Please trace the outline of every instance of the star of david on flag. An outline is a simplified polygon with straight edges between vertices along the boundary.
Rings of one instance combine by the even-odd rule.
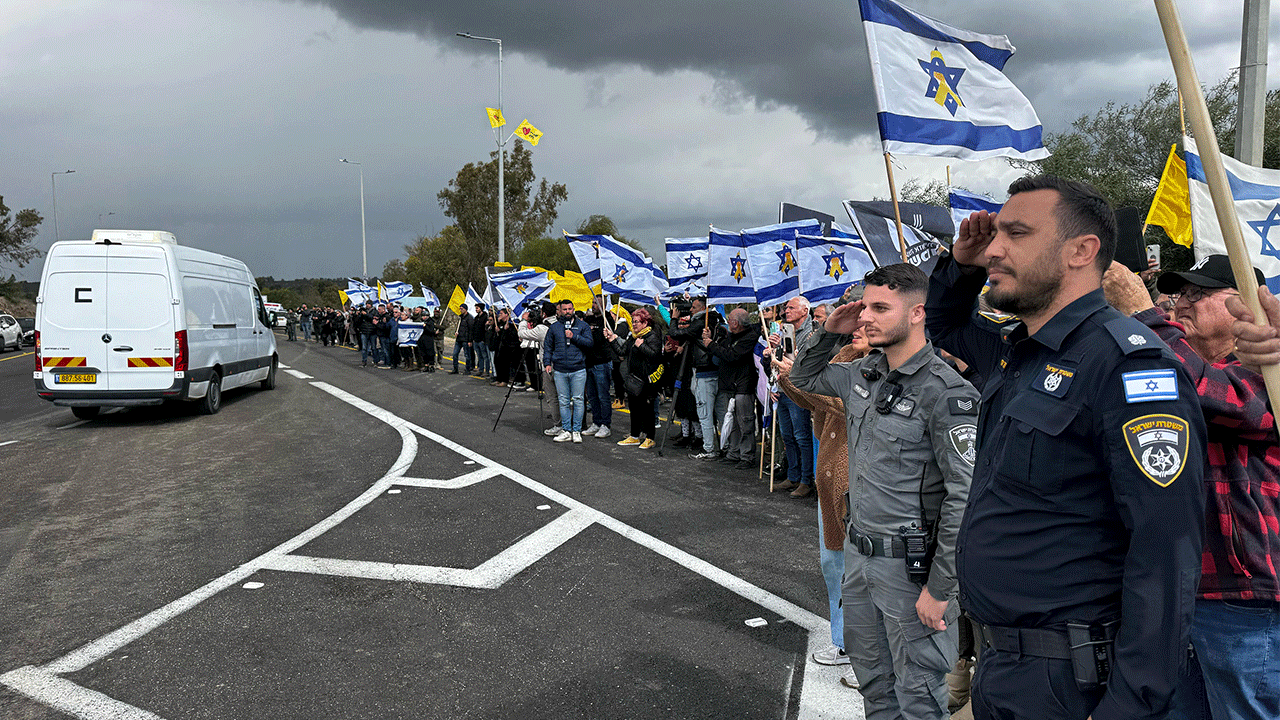
[[[724,231],[712,226],[708,233],[707,294],[709,304],[724,303],[749,303],[757,301],[741,233]]]
[[[1264,169],[1246,165],[1222,153],[1221,157],[1225,168],[1244,242],[1253,266],[1262,272],[1272,293],[1280,293],[1280,170]],[[1183,137],[1191,207],[1194,256],[1198,262],[1213,254],[1227,254],[1226,248],[1211,199],[1200,156],[1193,139]]]
[[[598,241],[600,266],[607,271],[601,273],[601,283],[605,292],[618,294],[621,300],[636,303],[653,303],[669,286],[666,276],[649,257],[605,234]]]
[[[875,266],[856,234],[851,232],[841,232],[833,226],[831,236],[799,235],[796,239],[802,295],[814,305],[837,300],[851,284],[861,281]]]
[[[600,284],[600,264],[598,248],[599,240],[606,236],[583,234],[575,235],[565,232],[565,237],[588,286],[593,287]]]
[[[362,305],[366,302],[376,302],[378,299],[378,294],[376,289],[361,282],[349,279],[346,293],[353,306]]]
[[[953,157],[971,160],[1002,156],[1031,160],[1047,157],[1042,138],[1042,126],[1031,104],[1002,71],[1015,49],[1006,36],[982,34],[960,29],[923,16],[891,0],[859,0],[879,109],[878,120],[884,152]]]
[[[530,269],[521,270],[491,275],[489,280],[502,305],[511,308],[513,317],[518,318],[527,306],[548,296],[555,286],[555,282],[549,276],[547,272]]]
[[[707,273],[709,240],[706,236],[698,238],[665,238],[665,244],[669,283],[676,286],[692,279],[705,277]]]
[[[762,306],[770,306],[782,303],[800,294],[800,276],[794,254],[797,233],[811,235],[821,235],[821,225],[817,220],[807,219],[742,230],[741,235],[754,288],[756,302]]]

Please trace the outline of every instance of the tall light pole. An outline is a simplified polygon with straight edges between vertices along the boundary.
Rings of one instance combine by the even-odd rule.
[[[365,229],[365,213],[364,204],[363,177],[361,163],[351,161],[345,158],[340,158],[339,162],[356,166],[359,168],[360,180],[360,196],[362,239],[362,280],[367,281],[368,277],[367,264],[367,247]]]
[[[1263,160],[1267,75],[1268,34],[1270,13],[1270,0],[1245,0],[1244,5],[1240,68],[1238,80],[1238,90],[1235,159],[1261,168]]]
[[[51,179],[53,206],[53,211],[55,230],[55,242],[60,239],[58,228],[58,221],[56,197],[56,175],[69,174],[76,172],[72,168],[65,171],[59,171],[51,173]]]
[[[499,179],[498,198],[498,262],[505,262],[505,224],[504,159],[504,152],[505,140],[497,140]],[[463,38],[472,39],[496,43],[498,47],[498,109],[500,114],[503,108],[502,101],[502,39],[475,36],[469,33],[459,33],[455,34]],[[501,138],[503,131],[499,131],[496,138]]]

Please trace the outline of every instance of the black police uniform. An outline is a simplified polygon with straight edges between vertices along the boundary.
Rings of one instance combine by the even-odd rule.
[[[926,325],[934,343],[974,366],[984,375],[977,460],[957,550],[961,605],[978,624],[986,648],[979,662],[973,694],[975,717],[1132,719],[1163,716],[1185,662],[1201,560],[1204,496],[1202,485],[1205,428],[1194,386],[1172,352],[1145,326],[1110,307],[1098,289],[1067,305],[1030,337],[1015,318],[975,312],[975,302],[987,278],[983,269],[963,269],[949,255],[940,259],[931,276]],[[1089,687],[1089,672],[1097,672],[1099,685]]]

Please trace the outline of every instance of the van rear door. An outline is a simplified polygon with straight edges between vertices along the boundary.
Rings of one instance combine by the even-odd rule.
[[[42,381],[46,389],[102,390],[107,388],[107,348],[102,339],[106,327],[108,275],[107,270],[107,245],[62,245],[53,250],[48,261],[49,272],[40,290],[41,301],[38,308],[41,350],[43,369]]]
[[[143,245],[112,246],[108,257],[109,279],[106,296],[106,336],[111,340],[105,341],[109,389],[117,391],[156,390],[168,388],[174,383],[175,311],[174,296],[168,260],[163,248]]]

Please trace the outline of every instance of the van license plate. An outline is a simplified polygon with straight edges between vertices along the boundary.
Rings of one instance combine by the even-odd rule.
[[[89,373],[75,374],[62,373],[55,376],[55,382],[60,384],[73,383],[96,383],[97,379],[96,374]]]

